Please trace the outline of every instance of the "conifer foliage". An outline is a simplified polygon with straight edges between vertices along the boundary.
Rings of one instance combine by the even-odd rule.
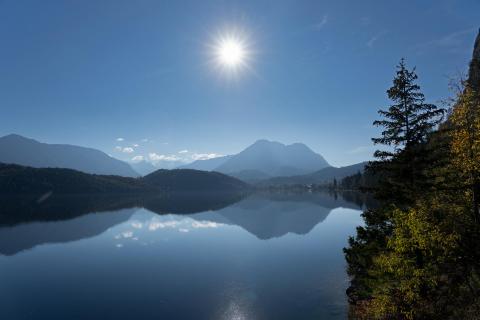
[[[389,150],[375,152],[377,159],[368,169],[377,174],[378,181],[376,195],[382,201],[379,208],[363,212],[365,226],[357,228],[357,235],[349,239],[349,247],[344,250],[352,283],[347,292],[351,306],[351,319],[480,319],[480,99],[480,33],[476,42],[468,79],[456,98],[446,121],[440,124],[444,110],[427,103],[416,82],[417,76],[414,69],[409,71],[403,59],[398,66],[392,87],[386,92],[393,103],[387,110],[378,112],[384,119],[375,121],[375,125],[384,128],[381,137],[372,139],[375,143],[390,146]]]
[[[384,128],[381,137],[372,139],[375,144],[382,144],[394,147],[394,151],[376,151],[375,156],[382,160],[389,159],[400,152],[405,148],[425,142],[428,134],[441,121],[444,111],[433,104],[425,103],[425,97],[416,81],[418,77],[414,69],[409,71],[403,58],[397,67],[396,76],[393,81],[393,85],[387,92],[389,98],[394,103],[386,110],[380,110],[379,113],[385,119],[373,121],[374,126],[379,126]]]

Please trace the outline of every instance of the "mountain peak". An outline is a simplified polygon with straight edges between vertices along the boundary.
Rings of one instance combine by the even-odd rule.
[[[302,150],[300,149],[312,151],[313,153],[313,150],[306,145],[302,143],[296,142],[297,143],[293,143],[289,145],[286,146],[293,149]]]
[[[191,164],[180,167],[181,168],[190,168],[211,171],[216,171],[234,176],[249,182],[268,177],[286,176],[310,173],[330,166],[326,160],[320,154],[316,153],[303,143],[295,143],[287,145],[280,142],[263,139],[259,139],[238,154],[213,159],[196,161]]]
[[[126,176],[138,176],[138,174],[126,163],[110,156],[99,150],[77,146],[69,145],[43,143],[33,139],[24,137],[17,134],[10,134],[0,138],[0,163],[15,164],[37,168],[67,168],[94,174],[104,174]]]
[[[36,140],[29,138],[23,136],[18,134],[13,133],[0,137],[0,139],[5,140],[19,140],[32,141],[36,141]]]
[[[273,145],[285,147],[301,148],[305,148],[311,150],[308,146],[303,143],[297,142],[290,144],[285,144],[281,142],[265,139],[258,139],[251,145],[249,146]]]
[[[251,145],[249,146],[253,146],[270,145],[276,145],[285,146],[284,144],[276,141],[273,141],[265,139],[258,139]]]
[[[260,139],[236,155],[233,156],[214,170],[229,174],[233,174],[241,172],[259,172],[265,175],[274,176],[286,176],[313,172],[329,166],[329,165],[322,156],[314,152],[304,144],[300,143],[296,143],[289,145],[274,141],[270,141],[265,139]]]

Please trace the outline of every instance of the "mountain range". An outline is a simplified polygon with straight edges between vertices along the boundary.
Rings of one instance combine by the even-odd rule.
[[[192,164],[183,166],[182,168],[189,168],[216,171],[233,176],[248,182],[254,182],[272,177],[289,176],[311,173],[330,166],[326,160],[320,155],[313,151],[304,144],[298,143],[287,145],[277,142],[265,140],[259,140],[237,154],[225,157],[193,162]]]
[[[350,166],[338,168],[332,166],[320,155],[301,143],[286,145],[279,142],[264,140],[257,141],[237,154],[224,156],[206,160],[199,160],[176,168],[219,172],[236,178],[248,183],[264,187],[303,184],[323,184],[331,182],[335,178],[339,180],[350,175],[363,171],[366,163],[361,163]],[[0,137],[0,163],[13,164],[35,168],[59,168],[70,169],[90,174],[126,177],[133,177],[146,176],[157,171],[158,167],[147,161],[134,162],[130,164],[112,157],[99,150],[83,147],[64,144],[48,144],[14,134]]]
[[[330,183],[335,179],[340,180],[346,177],[363,171],[368,162],[364,162],[344,167],[333,167],[320,155],[313,151],[304,144],[298,143],[287,145],[277,142],[265,140],[259,140],[238,154],[224,157],[206,160],[199,160],[187,165],[180,167],[204,170],[217,171],[261,187],[284,186],[314,184],[320,185]]]
[[[282,186],[301,185],[305,185],[314,184],[319,185],[331,183],[335,179],[338,181],[348,176],[354,175],[359,172],[363,172],[368,162],[362,162],[360,163],[343,167],[328,167],[309,174],[285,177],[276,177],[260,181],[258,185],[262,187]]]

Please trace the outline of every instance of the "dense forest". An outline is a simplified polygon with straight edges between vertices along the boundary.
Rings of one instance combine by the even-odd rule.
[[[59,168],[35,168],[11,164],[0,164],[0,194],[120,194],[162,194],[174,192],[242,192],[250,188],[247,184],[235,178],[220,173],[203,171],[190,169],[158,170],[146,176],[138,178],[124,177],[112,175],[105,175],[89,174],[71,169]]]
[[[383,129],[381,135],[372,141],[380,147],[375,153],[376,160],[370,163],[365,173],[350,177],[342,183],[358,186],[362,184],[365,176],[376,177],[374,192],[381,205],[367,210],[362,214],[366,225],[358,228],[356,236],[349,239],[349,246],[344,249],[352,284],[347,291],[350,303],[350,318],[355,319],[480,319],[480,86],[480,33],[476,41],[468,75],[453,86],[455,95],[444,109],[427,102],[417,82],[416,69],[409,69],[404,59],[399,63],[392,87],[387,92],[391,105],[379,111],[380,119],[373,124]]]

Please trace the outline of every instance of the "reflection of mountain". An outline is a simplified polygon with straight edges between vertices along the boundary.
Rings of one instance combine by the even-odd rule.
[[[178,193],[165,196],[143,198],[139,197],[97,196],[46,196],[42,198],[26,197],[0,197],[0,253],[8,255],[46,243],[68,242],[95,236],[113,226],[128,220],[136,208],[143,207],[158,214],[192,214],[192,218],[201,221],[209,221],[239,226],[261,239],[280,237],[288,233],[307,234],[327,217],[331,210],[338,207],[360,209],[362,198],[354,195],[336,197],[325,193],[268,193],[254,194],[246,198],[236,193]],[[354,202],[346,201],[351,198]]]
[[[12,255],[24,250],[46,243],[63,243],[92,237],[100,234],[112,227],[128,220],[137,209],[134,208],[130,209],[122,209],[117,211],[98,213],[94,213],[78,217],[69,220],[49,222],[37,222],[18,225],[14,227],[6,227],[0,228],[0,253],[6,255]]]
[[[151,197],[147,198],[110,196],[57,196],[47,197],[42,201],[36,197],[16,197],[0,198],[0,227],[0,254],[11,255],[44,243],[63,243],[92,237],[100,234],[109,228],[128,220],[138,207],[144,207],[159,214],[168,213],[175,213],[179,214],[221,209],[241,199],[238,194],[198,193],[172,194],[162,197]]]
[[[172,213],[177,214],[185,214],[213,210],[218,210],[239,201],[244,196],[240,193],[222,192],[215,192],[191,193],[170,193],[160,196],[121,196],[117,195],[103,196],[68,196],[64,195],[35,197],[31,196],[27,197],[23,196],[0,197],[0,225],[15,225],[21,223],[47,221],[57,221],[70,219],[95,212],[113,211],[126,208],[143,207],[158,214]]]
[[[338,207],[343,207],[357,209],[361,208],[357,205],[345,201],[342,197],[333,197],[332,195],[320,193],[312,194],[294,194],[278,193],[276,194],[256,194],[226,208],[213,212],[205,212],[196,214],[192,216],[195,219],[240,226],[260,239],[268,239],[283,236],[288,233],[303,234],[307,234],[319,223],[326,219],[331,210]]]
[[[356,192],[355,194],[359,196],[359,199],[351,197],[347,197],[347,193],[343,192],[339,193],[319,192],[314,193],[302,192],[290,192],[270,192],[262,193],[264,197],[272,201],[281,201],[306,202],[315,204],[322,207],[333,209],[340,207],[361,210],[364,203],[363,197],[366,195]]]
[[[188,214],[205,211],[219,210],[239,201],[243,198],[243,194],[227,192],[223,193],[219,192],[214,193],[210,192],[200,193],[197,192],[193,193],[174,193],[159,197],[155,197],[145,198],[142,203],[145,208],[158,214],[166,214],[170,213],[177,214]]]

